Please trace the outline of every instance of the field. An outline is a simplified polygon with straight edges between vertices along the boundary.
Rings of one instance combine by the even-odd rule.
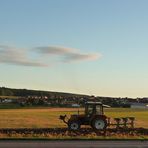
[[[58,119],[61,114],[63,115],[67,114],[68,115],[73,114],[77,114],[77,109],[73,108],[39,108],[37,109],[1,109],[0,112],[0,128],[54,128],[65,127],[65,124],[61,121]],[[136,119],[135,123],[135,127],[141,127],[148,128],[148,110],[140,109],[134,109],[116,108],[110,108],[105,110],[105,114],[109,117],[121,117],[134,116]],[[80,108],[80,113],[83,112],[82,108],[81,110]]]
[[[73,114],[77,114],[77,109],[73,108],[37,108],[35,109],[1,109],[0,112],[0,129],[5,128],[66,128],[66,126],[63,122],[58,119],[59,115],[63,115],[67,114],[68,115]],[[135,123],[135,127],[138,128],[142,127],[148,129],[148,110],[139,109],[135,109],[115,108],[108,108],[110,109],[105,109],[105,114],[110,117],[121,117],[134,116],[136,119]],[[79,134],[72,134],[66,131],[67,132],[57,134],[53,133],[52,134],[48,133],[44,134],[45,133],[39,134],[32,133],[26,134],[20,134],[13,132],[15,133],[10,134],[10,133],[6,134],[0,133],[0,138],[9,138],[7,137],[16,138],[22,138],[26,137],[37,138],[85,138],[93,138],[98,139],[98,135],[97,134],[88,132]],[[122,134],[120,133],[116,135],[115,132],[113,133],[110,132],[106,138],[131,138],[137,138],[139,139],[144,138],[148,139],[148,135],[146,133],[146,136],[144,135],[137,134],[137,132],[131,133]],[[80,113],[83,112],[82,108],[81,110],[80,108]],[[100,136],[99,136],[100,139],[105,138]]]

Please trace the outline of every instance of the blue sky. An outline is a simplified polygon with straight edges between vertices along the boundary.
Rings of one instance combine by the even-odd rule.
[[[125,97],[144,97],[148,96],[147,86],[148,84],[148,67],[147,69],[148,59],[147,57],[148,53],[148,8],[147,10],[148,0],[62,0],[0,0],[0,82],[0,86],[3,86],[15,88],[23,88],[57,91],[79,93],[91,95]]]

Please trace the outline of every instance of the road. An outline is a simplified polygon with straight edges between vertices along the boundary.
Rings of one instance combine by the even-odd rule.
[[[45,141],[47,140],[37,141],[17,140],[3,140],[5,141],[0,141],[0,148],[148,148],[148,141],[104,141],[90,141],[92,140],[86,141],[73,140],[59,141]]]

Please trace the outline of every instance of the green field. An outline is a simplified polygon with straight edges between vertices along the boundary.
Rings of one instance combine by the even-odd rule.
[[[46,128],[51,127],[55,128],[60,127],[66,127],[66,126],[63,122],[58,119],[60,114],[61,115],[67,114],[68,115],[77,113],[77,109],[67,108],[40,108],[36,109],[1,109],[0,112],[0,128],[41,128],[39,127]],[[105,109],[105,114],[109,117],[121,117],[134,116],[136,119],[135,123],[135,127],[141,127],[148,128],[148,110],[140,109],[135,109],[115,108],[108,108],[110,109]],[[80,114],[82,111],[81,109]]]

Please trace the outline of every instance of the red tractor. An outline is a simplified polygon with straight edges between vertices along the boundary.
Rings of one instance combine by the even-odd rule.
[[[80,113],[72,115],[71,114],[70,120],[69,118],[66,122],[66,117],[67,117],[66,115],[64,116],[61,115],[59,119],[60,119],[65,123],[67,124],[69,129],[75,131],[75,130],[79,130],[82,124],[83,125],[89,125],[95,130],[105,130],[108,124],[108,118],[104,115],[103,108],[106,107],[110,107],[99,102],[86,102],[85,105],[85,113],[83,114],[78,114]]]

